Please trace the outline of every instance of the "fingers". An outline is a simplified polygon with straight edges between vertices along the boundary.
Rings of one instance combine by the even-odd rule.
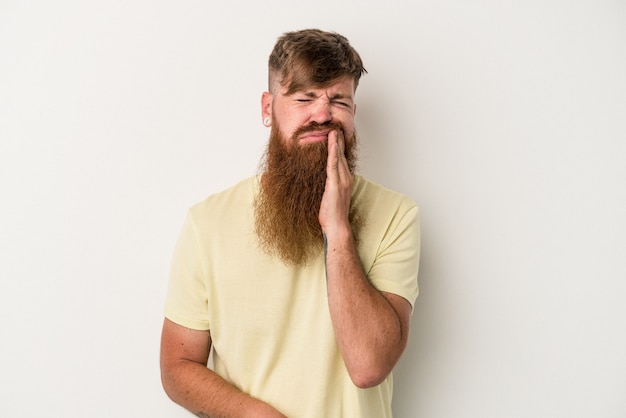
[[[338,137],[337,131],[330,131],[328,134],[328,165],[330,165],[337,160],[338,150],[337,151],[339,141],[337,135]]]
[[[337,131],[337,157],[336,157],[340,178],[349,181],[351,180],[351,175],[345,153],[345,137],[343,131],[339,130],[341,131]]]
[[[338,140],[336,131],[331,131],[328,136],[328,146],[327,169],[327,174],[328,178],[332,178],[336,175],[338,163],[337,162],[337,158]]]
[[[338,131],[334,131],[336,132],[338,148],[337,157],[338,159],[345,158],[345,141],[343,131],[339,130]]]
[[[346,174],[346,170],[348,170],[347,163],[345,159],[345,144],[343,132],[340,130],[334,130],[329,133],[328,138],[328,154],[327,167],[328,175],[334,175],[342,177]]]

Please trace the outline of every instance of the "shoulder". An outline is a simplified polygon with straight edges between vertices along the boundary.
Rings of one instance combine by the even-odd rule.
[[[228,188],[210,195],[203,200],[190,207],[188,211],[188,215],[196,223],[204,224],[214,222],[222,222],[227,218],[233,219],[241,216],[245,216],[251,209],[254,196],[258,187],[258,178],[255,176],[247,178]]]
[[[356,204],[367,209],[369,211],[376,209],[380,209],[384,211],[391,211],[395,212],[399,211],[406,212],[412,210],[417,211],[418,207],[416,202],[408,196],[404,194],[381,185],[356,174],[353,192],[353,199]]]
[[[247,199],[251,199],[254,195],[258,182],[256,177],[249,177],[224,190],[212,194],[208,196],[203,200],[193,205],[190,209],[190,211],[195,213],[213,209],[213,208],[231,204],[235,202]]]

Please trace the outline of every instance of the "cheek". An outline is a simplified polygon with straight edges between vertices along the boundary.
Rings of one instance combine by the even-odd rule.
[[[353,119],[349,119],[347,120],[342,120],[341,122],[344,128],[344,133],[347,138],[349,138],[353,137],[355,133],[354,121]]]
[[[289,137],[301,126],[306,123],[306,120],[292,113],[284,112],[275,112],[273,115],[275,120],[280,126],[281,130],[285,135]]]

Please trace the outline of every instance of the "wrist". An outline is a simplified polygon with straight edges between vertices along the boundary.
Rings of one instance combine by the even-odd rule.
[[[350,227],[327,228],[323,231],[324,237],[324,244],[327,249],[337,249],[350,248],[354,246],[354,241],[352,231]]]

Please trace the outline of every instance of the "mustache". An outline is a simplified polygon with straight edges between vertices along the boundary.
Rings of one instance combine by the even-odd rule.
[[[314,121],[306,125],[300,127],[293,133],[293,137],[296,138],[301,135],[310,132],[325,130],[335,130],[339,131],[344,132],[343,124],[339,122],[326,122],[321,124]]]

